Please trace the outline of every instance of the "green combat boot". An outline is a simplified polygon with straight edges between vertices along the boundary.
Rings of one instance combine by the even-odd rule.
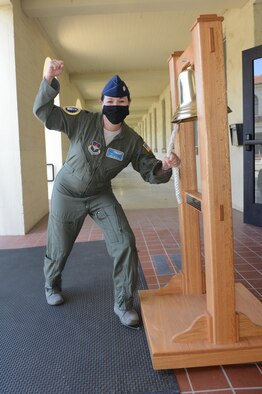
[[[132,327],[134,326],[138,326],[139,322],[139,317],[137,313],[134,308],[128,309],[120,309],[120,307],[119,306],[115,304],[114,306],[114,310],[115,314],[119,317],[120,320],[123,325]]]
[[[53,306],[62,304],[63,302],[64,304],[64,300],[61,294],[61,293],[56,290],[52,289],[46,289],[45,291],[46,299],[48,304]]]

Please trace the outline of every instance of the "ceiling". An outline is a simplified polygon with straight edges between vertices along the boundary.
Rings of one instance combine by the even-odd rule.
[[[190,29],[198,15],[214,13],[222,16],[228,8],[241,8],[248,0],[76,0],[21,0],[22,7],[26,15],[32,18],[37,18],[55,48],[58,57],[64,61],[72,82],[76,84],[85,100],[85,107],[93,112],[100,109],[99,101],[102,88],[105,84],[114,74],[118,74],[126,83],[131,93],[132,100],[128,122],[134,128],[169,83],[167,60],[172,52],[186,49],[191,41]]]

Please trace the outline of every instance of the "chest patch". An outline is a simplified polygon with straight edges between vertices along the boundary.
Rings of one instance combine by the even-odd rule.
[[[89,151],[91,155],[99,155],[101,152],[101,145],[100,143],[96,141],[92,141],[92,142],[88,147],[88,151]]]
[[[78,108],[73,106],[65,106],[67,107],[63,107],[64,112],[70,115],[78,115],[81,111],[82,110]]]
[[[107,157],[120,161],[122,161],[124,157],[124,152],[111,148],[108,148],[106,153],[106,157]]]

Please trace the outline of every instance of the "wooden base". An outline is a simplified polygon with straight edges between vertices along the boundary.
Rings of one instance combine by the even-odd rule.
[[[236,343],[224,344],[216,344],[212,342],[212,333],[211,320],[206,308],[206,295],[186,295],[178,294],[178,288],[170,286],[156,290],[144,290],[139,292],[142,314],[153,366],[156,370],[216,365],[245,363],[262,361],[262,303],[242,285],[238,283],[235,287],[236,301],[236,326],[239,339]]]

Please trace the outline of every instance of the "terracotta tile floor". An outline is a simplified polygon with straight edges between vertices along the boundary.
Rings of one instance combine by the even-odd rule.
[[[179,271],[180,267],[172,262],[172,255],[179,256],[180,251],[178,215],[177,208],[131,209],[125,210],[136,237],[140,260],[149,288],[158,288],[167,283],[174,273]],[[183,369],[175,371],[180,387],[181,393],[253,393],[251,394],[262,393],[262,363],[251,364]],[[237,281],[240,281],[254,293],[258,299],[262,300],[262,228],[247,225],[242,223],[242,216],[240,212],[234,211],[235,269]],[[46,232],[47,218],[44,218],[30,233],[24,236],[0,236],[0,248],[18,248],[39,246],[46,245]],[[99,229],[88,217],[76,242],[99,240],[104,239]],[[159,273],[154,262],[160,255],[166,262],[164,274]]]

